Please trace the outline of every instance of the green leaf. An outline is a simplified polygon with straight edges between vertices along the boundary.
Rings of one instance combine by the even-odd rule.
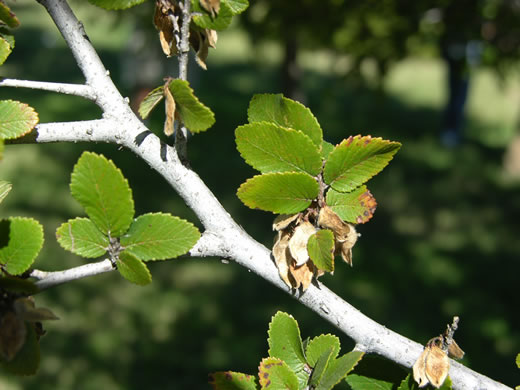
[[[282,360],[277,358],[269,357],[262,360],[259,367],[259,380],[261,389],[270,390],[299,390],[298,379],[293,370]]]
[[[343,192],[349,192],[365,182],[378,173],[387,165],[401,146],[399,142],[393,142],[369,136],[362,136],[358,135],[344,140],[330,153],[324,169],[324,181],[338,191]]]
[[[139,113],[142,119],[146,119],[150,113],[155,107],[164,97],[164,86],[162,85],[149,92],[146,96],[141,102],[139,106]]]
[[[330,347],[320,355],[314,367],[313,368],[311,377],[309,383],[314,388],[319,384],[330,362],[335,360],[333,356],[334,351],[332,347]]]
[[[193,247],[200,237],[198,229],[191,223],[177,217],[172,216],[168,214],[156,213],[152,214],[145,214],[135,219],[127,233],[120,240],[121,244],[125,251],[130,253],[144,261],[153,260],[162,260],[176,257],[187,252]]]
[[[240,14],[248,8],[249,4],[248,0],[221,0],[221,3],[226,3],[229,7],[234,15]]]
[[[200,4],[198,0],[192,0],[192,10],[194,13],[192,20],[198,26],[204,29],[219,30],[223,30],[227,28],[230,24],[234,13],[227,1],[221,1],[220,5],[220,9],[218,13],[214,18],[208,13],[204,9]]]
[[[328,191],[326,197],[326,203],[339,217],[345,221],[355,224],[359,224],[364,223],[371,219],[377,206],[377,202],[365,185],[363,185],[350,192],[339,192],[331,188]]]
[[[519,353],[516,358],[516,363],[518,368],[520,368],[520,353]]]
[[[330,153],[331,153],[335,146],[332,144],[324,140],[323,140],[322,144],[321,153],[321,157],[325,160],[327,159]]]
[[[92,4],[107,10],[120,10],[129,8],[142,3],[147,0],[87,0]]]
[[[210,378],[209,382],[212,386],[214,390],[256,390],[256,385],[254,376],[236,372],[230,371],[223,372],[215,372],[210,374]]]
[[[279,172],[296,171],[305,172],[315,177],[321,170],[322,161],[319,152],[308,136],[297,130],[283,128],[272,123],[264,122],[257,122],[238,127],[235,132],[237,148],[246,162],[253,167],[263,173],[272,172]]]
[[[2,2],[4,1],[0,2],[0,21],[1,21],[6,24],[9,28],[15,28],[19,26],[21,24],[16,16],[4,2]]]
[[[397,390],[418,390],[420,389],[418,385],[413,378],[413,377],[410,373],[400,384]],[[452,388],[452,382],[451,380],[448,376],[446,379],[439,389],[442,390],[451,390]],[[426,387],[431,389],[431,386]]]
[[[11,291],[9,292],[21,293],[26,296],[35,294],[39,292],[39,288],[35,285],[33,281],[19,277],[11,276],[7,276],[0,277],[0,289]]]
[[[349,374],[346,379],[346,382],[351,386],[352,390],[378,389],[383,390],[395,390],[404,377],[408,374],[409,371],[398,365],[393,362],[375,355],[367,354],[355,368],[354,372]]]
[[[6,181],[0,181],[0,203],[3,201],[10,191],[12,187],[11,183],[10,183]]]
[[[296,375],[301,389],[305,386],[310,375],[306,372],[307,363],[304,355],[302,342],[297,321],[289,314],[282,312],[277,312],[273,317],[270,323],[268,332],[269,356],[281,359],[285,362]]]
[[[13,217],[0,221],[0,237],[5,238],[8,231],[8,241],[6,245],[0,248],[0,264],[4,264],[4,268],[10,275],[19,275],[26,271],[32,264],[43,246],[44,237],[43,236],[43,229],[39,222],[30,218]]]
[[[322,354],[328,350],[332,348],[333,351],[332,356],[333,360],[338,356],[340,348],[340,341],[338,337],[330,334],[323,334],[313,338],[308,344],[306,350],[306,355],[308,364],[312,367],[315,366],[317,361]]]
[[[303,210],[309,206],[314,199],[318,196],[319,188],[317,181],[310,176],[304,173],[268,173],[251,178],[241,185],[237,193],[240,200],[247,206],[251,208],[257,208],[275,213],[284,214],[292,214]]]
[[[86,218],[77,218],[62,224],[56,231],[56,236],[59,243],[64,249],[83,257],[88,258],[95,258],[104,255],[108,249],[109,245],[109,240],[107,236],[102,233],[90,219]]]
[[[359,351],[353,351],[346,354],[335,360],[330,362],[317,387],[316,386],[316,390],[326,390],[331,389],[343,379],[357,364],[363,357],[364,353]]]
[[[21,349],[11,361],[7,362],[0,359],[0,362],[5,369],[17,375],[34,375],[38,370],[40,359],[40,349],[38,339],[33,325],[25,321],[26,333],[25,343]]]
[[[12,51],[12,47],[6,39],[5,40],[3,36],[0,36],[0,65],[4,64],[4,63]]]
[[[290,99],[286,98],[281,94],[258,94],[253,97],[250,103],[248,111],[249,123],[264,121],[274,123],[282,127],[291,128],[302,132],[311,138],[316,147],[321,148],[322,144],[322,130],[318,122],[310,110],[302,104]]]
[[[192,133],[196,133],[204,131],[211,127],[215,121],[214,115],[212,111],[202,103],[198,99],[189,85],[188,81],[177,79],[172,79],[168,86],[174,98],[176,105],[176,112],[184,124]]]
[[[9,100],[2,100],[0,103],[0,139],[12,139],[20,137],[30,132],[38,122],[38,115],[33,108],[26,104],[17,101]]]
[[[89,217],[102,233],[110,237],[119,237],[127,231],[132,221],[134,214],[134,204],[130,187],[120,170],[115,166],[113,162],[100,155],[90,152],[84,152],[76,164],[72,173],[70,186],[72,195],[83,207]]]
[[[138,258],[131,254],[127,252],[123,252],[119,254],[119,257],[116,262],[117,268],[120,273],[124,278],[133,283],[140,285],[145,285],[150,283],[152,279],[150,272],[146,265]]]
[[[328,272],[333,272],[334,268],[334,257],[335,241],[333,232],[327,229],[323,229],[318,231],[310,237],[307,243],[307,250],[310,258],[318,269]]]

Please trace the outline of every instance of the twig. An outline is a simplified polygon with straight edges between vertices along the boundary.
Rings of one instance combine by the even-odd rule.
[[[7,87],[24,88],[42,90],[77,96],[85,98],[89,100],[95,101],[97,97],[94,89],[88,85],[61,83],[47,82],[12,79],[4,79],[0,79],[0,87]]]
[[[109,258],[96,263],[91,263],[69,269],[64,271],[48,272],[38,270],[34,270],[30,273],[30,277],[38,279],[35,284],[39,289],[40,291],[52,287],[71,281],[112,271],[115,269]]]
[[[188,79],[189,46],[191,15],[191,0],[184,0],[178,4],[182,5],[182,22],[180,34],[180,39],[177,41],[178,45],[179,79],[184,80]],[[186,164],[188,160],[187,155],[187,146],[188,130],[183,124],[178,121],[176,122],[175,137],[175,147],[178,155],[181,161]]]

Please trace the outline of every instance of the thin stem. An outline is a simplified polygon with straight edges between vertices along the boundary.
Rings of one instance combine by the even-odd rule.
[[[46,82],[26,80],[10,79],[0,79],[0,87],[5,87],[24,88],[48,91],[82,97],[94,101],[96,100],[97,96],[94,89],[90,86],[81,84],[59,83],[51,82]]]
[[[179,79],[184,80],[188,79],[189,46],[191,15],[191,0],[183,0],[183,2],[179,3],[182,7],[182,21],[180,35],[180,39],[177,41],[178,45]],[[187,152],[187,147],[188,129],[179,121],[177,121],[175,131],[175,147],[180,160],[186,165],[188,161]]]

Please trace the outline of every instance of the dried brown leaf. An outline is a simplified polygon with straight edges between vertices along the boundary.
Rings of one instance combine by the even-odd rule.
[[[288,250],[287,250],[290,237],[289,232],[279,231],[275,239],[275,244],[274,242],[272,253],[281,278],[288,286],[292,288],[293,286],[289,277],[289,268],[292,258]]]
[[[300,212],[296,214],[281,214],[277,216],[273,222],[273,229],[274,231],[278,231],[286,229],[292,222],[298,220],[296,219],[300,216]]]
[[[26,337],[26,327],[24,321],[12,311],[6,311],[1,314],[0,323],[0,356],[7,361],[11,361],[24,345]]]
[[[465,352],[461,349],[455,341],[455,340],[452,339],[450,344],[448,347],[448,355],[453,358],[456,359],[460,359],[464,356]]]
[[[209,13],[210,13],[211,17],[214,18],[216,17],[220,9],[220,0],[200,0],[200,3],[203,8]]]
[[[442,336],[431,339],[427,344],[423,352],[415,363],[413,367],[414,380],[422,387],[429,383],[436,388],[439,388],[444,383],[449,371],[449,360],[447,354],[441,349],[442,341]]]
[[[315,268],[313,262],[309,261],[300,266],[296,266],[295,262],[291,263],[290,267],[290,271],[291,275],[294,279],[295,285],[294,283],[294,288],[298,289],[301,286],[304,292],[308,288],[311,283],[314,276],[314,272]]]
[[[325,206],[319,210],[318,225],[323,228],[332,230],[334,234],[336,242],[336,254],[341,254],[344,261],[351,265],[352,265],[352,248],[357,241],[358,235],[353,225],[345,222],[328,206]]]
[[[218,35],[216,30],[205,29],[206,38],[208,42],[208,46],[214,48],[216,48],[217,41],[218,39]]]
[[[19,298],[13,302],[13,307],[18,317],[25,321],[34,322],[38,322],[46,320],[57,320],[58,318],[52,311],[46,308],[36,308],[34,302],[31,298]]]
[[[174,131],[174,121],[176,108],[176,104],[173,96],[168,86],[169,82],[167,82],[164,88],[165,104],[165,114],[166,114],[164,126],[164,134],[167,136],[171,136]]]
[[[154,24],[159,31],[159,37],[162,50],[167,57],[177,54],[176,42],[174,32],[180,27],[174,25],[170,16],[175,14],[175,7],[173,3],[167,0],[157,0],[154,15]]]
[[[310,236],[316,232],[316,228],[309,222],[305,221],[300,224],[296,227],[292,236],[289,241],[289,248],[291,255],[295,260],[297,267],[301,266],[306,263],[309,259],[307,248],[307,243]]]

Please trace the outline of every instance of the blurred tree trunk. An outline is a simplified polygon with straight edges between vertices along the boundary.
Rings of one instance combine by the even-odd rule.
[[[304,105],[306,102],[306,98],[302,86],[303,72],[297,61],[298,53],[298,45],[295,37],[289,37],[284,43],[284,57],[282,65],[282,73],[281,77],[282,81],[283,92],[285,96],[298,101]]]

